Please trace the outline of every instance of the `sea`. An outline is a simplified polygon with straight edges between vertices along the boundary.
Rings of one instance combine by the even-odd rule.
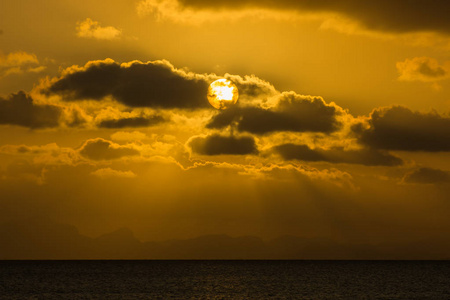
[[[199,261],[164,261],[160,260],[132,261],[117,260],[113,261],[0,261],[0,299],[422,299],[450,299],[450,261],[258,261]]]

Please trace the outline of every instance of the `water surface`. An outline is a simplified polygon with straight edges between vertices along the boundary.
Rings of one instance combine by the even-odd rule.
[[[450,299],[450,262],[446,261],[0,261],[0,299]]]

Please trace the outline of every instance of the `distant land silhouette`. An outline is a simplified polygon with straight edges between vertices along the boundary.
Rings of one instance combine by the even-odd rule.
[[[0,259],[4,260],[27,259],[45,260],[53,259],[205,259],[378,259],[450,259],[450,241],[423,241],[406,244],[383,244],[375,245],[356,243],[340,243],[331,239],[284,236],[267,241],[253,236],[232,237],[225,235],[209,235],[191,239],[179,240],[171,240],[160,242],[143,242],[137,239],[130,229],[124,228],[93,238],[81,235],[75,226],[57,223],[47,219],[29,219],[29,220],[4,223],[0,225]]]

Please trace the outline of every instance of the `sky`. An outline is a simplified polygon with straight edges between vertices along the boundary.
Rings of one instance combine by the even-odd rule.
[[[383,245],[402,245],[391,251],[399,258],[409,257],[412,245],[428,258],[449,258],[450,247],[450,75],[450,3],[445,0],[424,1],[414,0],[367,1],[245,0],[112,0],[107,2],[95,0],[17,0],[0,3],[0,224],[39,218],[75,226],[81,235],[92,238],[123,228],[129,229],[139,241],[185,240],[209,235],[254,236],[266,241],[285,236],[335,241],[346,245],[365,244],[376,250]],[[235,85],[239,94],[237,103],[225,109],[215,109],[207,99],[209,84],[224,77]],[[10,229],[9,236],[19,235]]]

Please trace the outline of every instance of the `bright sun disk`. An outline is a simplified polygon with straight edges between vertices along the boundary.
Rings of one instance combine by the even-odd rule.
[[[233,105],[237,102],[239,96],[237,87],[229,80],[225,79],[218,79],[210,84],[207,97],[210,104],[214,107],[218,109],[226,109]]]

